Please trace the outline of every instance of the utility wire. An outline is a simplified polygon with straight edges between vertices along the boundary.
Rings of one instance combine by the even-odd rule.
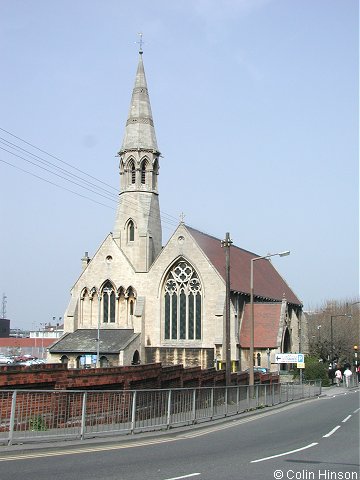
[[[56,183],[51,181],[19,167],[8,162],[2,159],[0,159],[1,162],[6,164],[14,168],[23,172],[39,179],[57,187],[69,192],[98,204],[110,209],[114,210],[114,207],[104,204],[84,195],[57,184]]]
[[[78,196],[86,199],[92,201],[92,202],[110,209],[114,211],[116,209],[115,208],[97,201],[89,197],[67,188],[49,180],[42,177],[26,170],[2,159],[0,159],[0,162],[4,163],[13,168],[23,172],[41,180],[59,188],[66,191],[74,194]],[[170,230],[170,227],[167,225],[163,225],[164,227],[165,228]],[[163,219],[164,224],[165,223],[170,223],[166,221]],[[169,224],[172,226],[173,228],[173,224]]]
[[[98,195],[108,200],[118,203],[118,198],[112,192],[81,177],[72,173],[65,169],[19,146],[3,137],[0,137],[0,143],[16,151],[20,151],[22,155],[9,151],[5,148],[0,146],[1,149],[41,169],[66,181],[76,185],[96,195]],[[97,181],[104,185],[108,185],[104,182],[101,181],[64,161],[40,148],[0,127],[1,130],[18,139],[28,145],[63,163]],[[177,227],[178,220],[172,215],[161,211],[160,214],[162,221]],[[35,162],[39,162],[57,170],[66,175],[86,184],[82,185],[76,181],[67,178],[60,174],[42,166]],[[140,212],[137,204],[127,199],[123,199],[121,201],[136,211]],[[104,192],[105,194],[97,192],[90,188],[89,187],[95,188]],[[22,156],[23,155],[27,155],[31,156],[32,161]],[[159,219],[159,214],[150,214]],[[42,179],[43,178],[35,174],[36,178]],[[115,187],[108,186],[116,191]],[[73,191],[65,188],[66,191]],[[24,170],[22,171],[30,173]]]
[[[116,203],[115,199],[90,189],[85,186],[81,185],[81,184],[70,179],[64,176],[52,171],[47,168],[37,164],[34,162],[22,156],[8,150],[3,147],[0,146],[0,150],[1,149],[12,155],[17,157],[35,166],[60,178],[80,187],[81,188],[85,189],[90,190],[91,193],[98,195]]]
[[[117,189],[110,185],[96,178],[91,175],[64,161],[52,154],[34,145],[27,141],[0,127],[0,130],[23,142],[28,145],[58,161],[83,174],[102,184],[107,186],[116,191],[117,191]]]
[[[82,182],[84,182],[89,186],[99,189],[105,192],[108,196],[103,195],[89,188],[62,176],[35,163],[2,147],[1,148],[9,153],[18,157],[32,164],[49,172],[50,173],[90,191],[90,192],[101,196],[110,200],[118,202],[118,199],[109,191],[64,169],[21,147],[13,143],[2,137],[0,137],[0,143],[1,143],[9,148],[19,150],[25,154],[31,155],[35,161],[39,161],[59,170],[65,174],[78,179]],[[0,127],[1,130],[38,150],[88,176],[105,185],[106,185],[115,190],[115,188],[101,181],[64,161],[40,148],[39,148],[23,139]],[[172,215],[168,214],[165,212],[161,211],[160,214],[164,222],[174,225],[178,225],[178,219]],[[136,208],[137,204],[128,200],[121,200],[131,207],[140,211]],[[37,178],[41,178],[38,175]],[[160,216],[156,215],[154,216],[158,217]],[[110,196],[114,198],[109,198]]]
[[[107,190],[102,187],[95,184],[84,179],[77,175],[70,172],[63,168],[58,166],[53,163],[46,160],[37,155],[22,148],[17,145],[10,142],[2,137],[0,137],[0,143],[8,147],[8,148],[12,148],[21,153],[29,155],[38,161],[43,164],[48,165],[62,172],[66,175],[76,178],[88,185],[101,190],[107,193],[110,193],[110,195],[114,195],[111,191],[111,193]]]

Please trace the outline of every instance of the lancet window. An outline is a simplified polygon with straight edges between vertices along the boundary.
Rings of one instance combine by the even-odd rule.
[[[133,242],[135,238],[135,230],[134,223],[131,219],[128,224],[127,231],[128,229],[128,240],[129,242]]]
[[[146,183],[146,162],[145,160],[142,164],[141,169],[141,183],[145,185]]]
[[[130,173],[130,182],[131,184],[135,184],[136,182],[136,172],[135,165],[133,160],[132,159],[129,163],[129,165],[128,169]]]
[[[202,295],[201,284],[197,274],[191,265],[188,264],[185,260],[181,260],[171,269],[166,278],[164,288],[164,336],[166,340],[201,340]]]
[[[115,293],[113,287],[111,283],[107,281],[102,289],[103,316],[103,323],[115,323]]]

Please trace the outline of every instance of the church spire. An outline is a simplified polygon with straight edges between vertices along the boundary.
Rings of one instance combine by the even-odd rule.
[[[123,142],[118,154],[120,158],[120,190],[119,201],[113,233],[113,237],[136,271],[148,271],[154,260],[160,252],[162,247],[162,234],[158,190],[159,159],[160,155],[157,144],[144,68],[142,50],[142,38],[141,38],[137,70]]]
[[[130,106],[123,142],[119,155],[134,150],[140,149],[146,151],[153,152],[159,154],[158,149],[153,120],[143,62],[142,41],[140,45],[138,66]]]

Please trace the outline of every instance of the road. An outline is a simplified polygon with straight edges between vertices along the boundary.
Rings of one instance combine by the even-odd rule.
[[[165,434],[140,435],[119,439],[111,443],[70,443],[45,449],[8,449],[4,446],[0,451],[0,478],[5,480],[91,480],[172,480],[179,479],[220,480],[274,479],[329,480],[359,479],[359,390],[332,397],[328,396],[288,405],[278,409],[269,409],[252,416],[234,417],[224,422],[178,431],[174,430]]]

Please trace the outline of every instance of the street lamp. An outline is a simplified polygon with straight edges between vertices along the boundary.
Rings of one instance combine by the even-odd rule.
[[[100,329],[101,309],[101,299],[102,299],[100,290],[99,289],[98,296],[98,315],[97,336],[97,343],[96,364],[96,368],[100,368]],[[104,294],[108,294],[109,297],[113,289],[109,288],[104,288],[102,292]]]
[[[100,328],[101,308],[101,294],[99,289],[98,296],[98,315],[97,334],[97,340],[96,359],[96,368],[99,368],[100,366]]]
[[[318,332],[318,340],[320,343],[321,338],[320,329],[321,329],[321,325],[319,325],[317,326]]]
[[[270,254],[260,257],[256,257],[251,260],[250,285],[250,297],[251,311],[250,334],[250,364],[249,371],[250,375],[249,378],[249,382],[250,386],[254,386],[254,324],[254,262],[258,260],[267,259],[274,256],[278,256],[282,257],[290,254],[290,250],[278,253]]]
[[[340,317],[347,317],[351,318],[352,316],[353,315],[345,314],[336,314],[338,315],[333,315],[329,318],[331,318],[330,323],[331,344],[331,363],[333,369],[334,367],[334,351],[333,332],[333,318]]]

